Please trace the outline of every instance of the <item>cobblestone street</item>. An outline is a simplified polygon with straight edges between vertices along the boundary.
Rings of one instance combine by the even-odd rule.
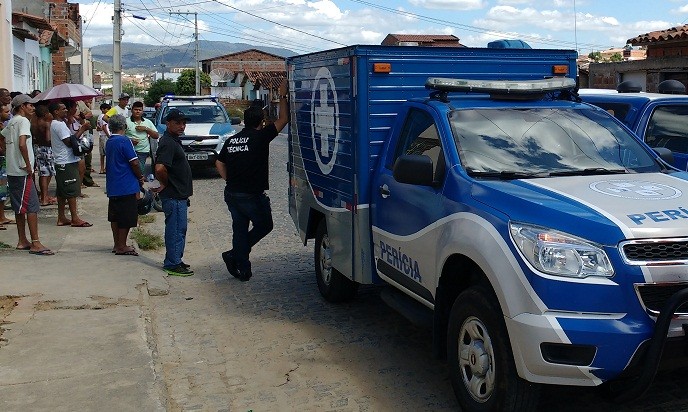
[[[224,410],[241,411],[316,410],[359,411],[446,411],[458,409],[444,363],[432,358],[430,331],[414,326],[382,302],[378,287],[362,287],[355,301],[342,305],[327,304],[319,295],[314,276],[311,244],[302,246],[287,210],[286,140],[282,135],[272,143],[271,191],[275,230],[252,251],[254,277],[244,284],[227,274],[219,253],[229,248],[231,228],[229,214],[222,199],[223,182],[212,173],[196,176],[185,260],[193,266],[197,275],[187,278],[169,278],[170,292],[168,296],[150,297],[152,325],[161,373],[171,410]],[[540,410],[577,410],[672,411],[688,409],[685,369],[661,374],[647,396],[632,405],[621,406],[606,402],[598,390],[591,388],[544,387]],[[157,213],[156,229],[162,231],[162,215]]]

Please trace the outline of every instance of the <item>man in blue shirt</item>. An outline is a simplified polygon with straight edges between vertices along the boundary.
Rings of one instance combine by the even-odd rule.
[[[108,121],[108,125],[111,135],[106,146],[106,191],[109,199],[108,212],[108,221],[111,222],[114,244],[113,252],[117,255],[124,255],[139,256],[134,248],[126,244],[129,231],[132,227],[136,227],[138,222],[137,197],[144,179],[132,142],[125,135],[127,125],[126,118],[122,115],[117,114],[112,116]]]

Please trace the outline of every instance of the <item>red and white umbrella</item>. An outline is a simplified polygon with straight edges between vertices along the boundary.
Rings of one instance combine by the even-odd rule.
[[[100,96],[104,95],[99,91],[86,85],[79,84],[64,83],[55,86],[37,95],[33,100],[36,101],[50,101],[66,99],[78,101],[89,100],[94,97]]]

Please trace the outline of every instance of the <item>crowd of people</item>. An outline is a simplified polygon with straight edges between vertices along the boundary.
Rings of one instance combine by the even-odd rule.
[[[101,174],[106,174],[106,144],[111,135],[107,121],[120,111],[111,112],[110,104],[101,104],[101,114],[94,116],[91,110],[91,102],[72,99],[41,101],[39,89],[25,95],[0,87],[0,230],[7,230],[7,225],[16,224],[19,237],[16,248],[36,254],[47,256],[55,253],[40,242],[36,216],[41,206],[57,205],[57,218],[56,225],[83,228],[92,227],[91,223],[79,217],[77,199],[85,196],[80,189],[86,187],[99,187],[90,174],[95,173],[91,163],[94,134],[99,134]],[[122,119],[125,131],[127,122],[135,119],[127,119],[129,96],[124,92],[119,98],[118,109],[124,107]],[[132,248],[122,247],[113,231],[115,253],[131,254]],[[159,136],[151,123],[143,134],[155,138]],[[5,207],[8,202],[15,214],[14,220],[5,215]],[[127,139],[141,138],[142,133],[132,128],[132,132],[127,135]],[[54,196],[50,195],[49,186],[54,177],[56,187]],[[83,145],[81,153],[73,148]],[[28,225],[30,237],[25,234]],[[130,139],[128,144],[134,148]]]
[[[111,225],[113,240],[112,252],[118,255],[138,256],[137,251],[126,243],[130,229],[137,226],[139,206],[148,170],[147,161],[152,157],[150,139],[159,140],[151,164],[159,186],[154,189],[161,201],[165,217],[165,255],[162,269],[170,276],[189,276],[195,273],[183,259],[187,232],[189,199],[194,194],[191,169],[181,142],[188,119],[180,110],[172,109],[165,115],[166,130],[161,135],[151,121],[143,118],[143,102],[134,102],[129,109],[129,96],[125,93],[120,95],[116,107],[101,103],[99,116],[93,116],[89,103],[69,99],[58,101],[39,101],[38,90],[31,94],[11,93],[6,88],[0,88],[0,210],[0,230],[6,230],[5,225],[15,223],[19,237],[16,248],[47,257],[55,253],[40,241],[37,215],[41,206],[56,204],[58,209],[57,225],[84,228],[93,226],[78,215],[77,199],[82,196],[81,187],[98,186],[91,176],[91,151],[94,132],[99,134],[100,173],[106,175],[106,193],[108,197],[108,220]],[[262,105],[253,105],[244,112],[245,128],[225,143],[216,160],[217,171],[226,182],[224,198],[232,218],[232,248],[222,253],[228,272],[241,281],[250,280],[252,273],[249,256],[251,249],[273,229],[270,201],[265,192],[268,188],[269,164],[269,144],[288,123],[287,82],[280,86],[279,118],[268,124]],[[5,199],[9,199],[15,215],[15,221],[4,216]],[[55,198],[49,195],[49,183],[54,176],[56,185]]]

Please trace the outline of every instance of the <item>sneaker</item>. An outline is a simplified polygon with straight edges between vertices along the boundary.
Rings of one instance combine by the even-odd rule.
[[[183,267],[187,269],[189,269],[191,266],[187,264],[182,261],[179,266]]]
[[[239,277],[239,272],[235,261],[234,260],[231,249],[222,253],[222,258],[225,263],[227,269],[229,273],[233,276],[237,278]]]
[[[179,265],[174,267],[168,268],[163,268],[164,271],[170,276],[176,276],[185,277],[194,275],[194,272],[190,269],[181,265]]]
[[[251,268],[250,263],[249,263],[245,269],[237,269],[238,273],[237,277],[240,281],[244,282],[249,280],[252,276]]]

